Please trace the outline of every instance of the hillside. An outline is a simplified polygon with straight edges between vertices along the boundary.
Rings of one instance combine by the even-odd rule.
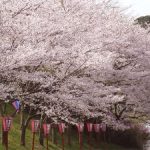
[[[12,127],[10,132],[9,133],[9,150],[30,150],[32,146],[32,134],[30,130],[30,126],[27,130],[26,137],[26,147],[24,147],[20,146],[19,141],[20,143],[20,116],[19,114],[14,118]],[[126,149],[115,145],[109,144],[100,143],[98,144],[94,143],[92,147],[92,150],[103,150],[107,149],[112,150],[126,150]],[[75,150],[79,149],[78,138],[77,132],[73,131],[71,143],[71,146],[67,146],[67,144],[66,144],[65,145],[65,150]],[[49,149],[52,150],[61,150],[61,138],[59,134],[57,134],[57,142],[58,142],[57,146],[49,142]],[[38,142],[38,135],[36,135],[35,146],[35,150],[46,150],[46,148],[39,145]],[[88,150],[88,145],[86,139],[88,138],[84,137],[84,141],[83,150]],[[11,114],[13,109],[10,106],[7,110],[7,113]],[[0,146],[0,150],[4,150],[6,148],[2,147],[2,145],[1,143]],[[2,137],[1,131],[0,134],[0,141]],[[66,143],[66,138],[65,137],[65,142]],[[1,125],[0,123],[0,127],[1,129]]]

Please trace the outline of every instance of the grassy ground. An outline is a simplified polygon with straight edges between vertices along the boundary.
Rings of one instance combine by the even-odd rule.
[[[19,141],[20,143],[20,124],[19,126],[20,118],[18,114],[14,119],[13,124],[13,125],[10,132],[9,133],[9,150],[31,150],[32,140],[32,134],[29,128],[27,129],[26,136],[26,147],[24,147],[20,146]],[[96,144],[96,143],[92,145],[92,150],[126,150],[126,149],[115,145],[103,143]],[[72,138],[71,146],[67,146],[67,144],[65,144],[65,150],[79,150],[79,147],[77,133],[73,132],[71,139]],[[59,134],[57,134],[57,142],[58,142],[57,146],[53,144],[49,141],[49,150],[61,150],[61,138]],[[46,150],[46,148],[39,145],[38,142],[38,135],[36,135],[35,144],[35,150]],[[88,146],[87,141],[84,141],[83,148],[83,150],[87,150],[89,149]],[[5,150],[5,149],[0,142],[0,150]],[[1,142],[2,135],[0,130],[0,140]],[[10,111],[13,109],[11,108],[8,110]],[[1,127],[1,122],[0,124],[0,129]],[[84,140],[86,139],[85,137]]]

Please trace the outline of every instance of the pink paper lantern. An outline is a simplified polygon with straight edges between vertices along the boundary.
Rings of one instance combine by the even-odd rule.
[[[83,132],[84,128],[84,123],[79,123],[75,126],[77,126],[78,132]]]
[[[3,117],[2,121],[3,127],[3,131],[9,131],[11,127],[12,122],[12,118],[10,117]]]
[[[40,123],[40,120],[32,120],[31,123],[32,132],[34,133],[38,132]]]
[[[58,125],[58,126],[60,134],[64,133],[65,131],[65,123],[61,123],[59,124]]]
[[[94,124],[94,131],[97,133],[101,132],[100,131],[100,124]]]
[[[87,123],[87,128],[88,132],[92,132],[93,128],[93,124],[91,123]]]
[[[44,134],[45,136],[49,134],[50,133],[51,125],[52,124],[43,124]]]

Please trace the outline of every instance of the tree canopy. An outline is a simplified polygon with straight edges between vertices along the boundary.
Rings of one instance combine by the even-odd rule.
[[[11,1],[1,0],[0,5],[0,54],[0,79],[1,99],[6,100],[9,96],[10,99],[19,98],[23,104],[31,107],[39,112],[44,113],[49,117],[55,121],[63,120],[73,124],[78,121],[91,119],[94,121],[102,121],[116,128],[123,128],[128,127],[129,123],[132,119],[139,119],[149,114],[150,102],[149,104],[150,78],[150,42],[149,44],[150,36],[146,30],[137,25],[133,25],[133,21],[126,18],[121,9],[115,6],[109,1],[104,1],[97,4],[92,0],[76,0],[72,1],[68,0],[61,1],[51,0],[19,0],[9,0]]]

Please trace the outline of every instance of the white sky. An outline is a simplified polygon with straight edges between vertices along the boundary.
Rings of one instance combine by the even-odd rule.
[[[125,7],[129,8],[128,9],[127,13],[132,16],[139,17],[139,16],[150,15],[150,0],[113,0],[111,1],[118,2],[120,3],[118,4],[124,8]],[[96,0],[98,2],[103,0]]]
[[[130,6],[130,7],[129,11],[131,15],[136,16],[150,15],[150,0],[116,0],[114,1],[118,1],[121,6],[126,6],[124,7]]]

